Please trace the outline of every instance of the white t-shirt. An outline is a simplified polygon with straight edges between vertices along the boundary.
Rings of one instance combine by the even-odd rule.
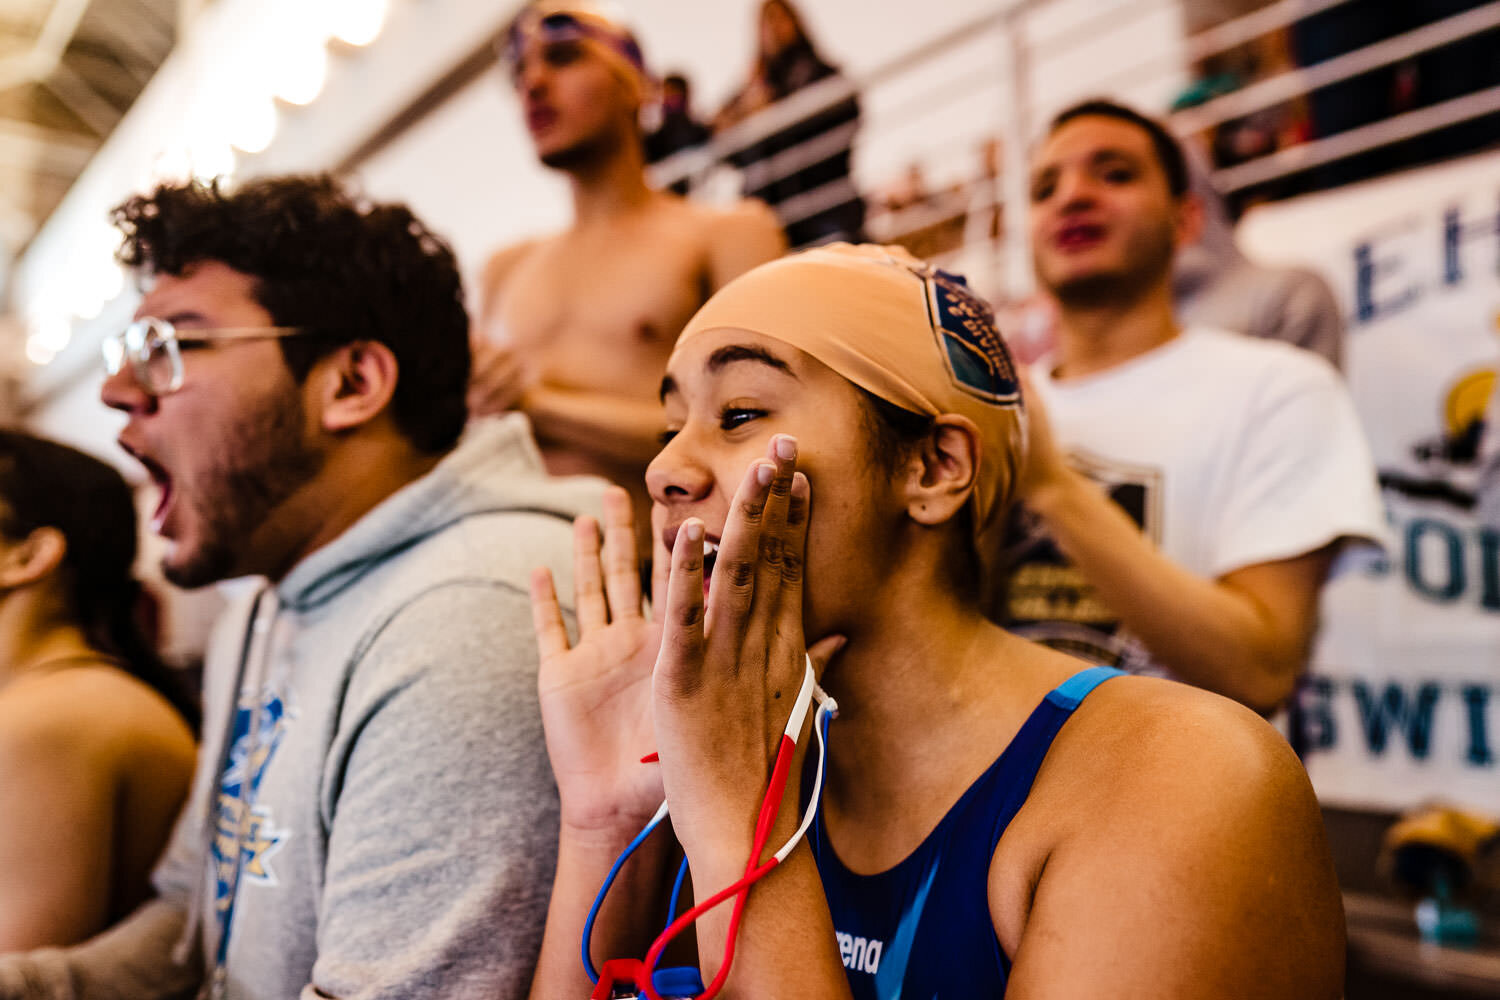
[[[1103,372],[1058,383],[1046,358],[1031,369],[1032,381],[1044,404],[1057,442],[1075,467],[1105,488],[1166,556],[1196,574],[1213,579],[1242,567],[1295,557],[1347,537],[1383,542],[1384,518],[1373,461],[1349,394],[1337,372],[1322,358],[1288,345],[1213,329],[1193,328],[1158,348]],[[1118,621],[1048,537],[1037,519],[1022,512],[1007,610],[1014,631],[1091,660],[1164,675],[1135,640],[1119,633]]]

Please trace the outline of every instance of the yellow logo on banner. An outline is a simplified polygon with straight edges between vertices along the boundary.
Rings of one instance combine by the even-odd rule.
[[[1448,391],[1444,407],[1444,420],[1445,432],[1451,440],[1462,439],[1475,431],[1477,425],[1483,421],[1499,375],[1495,369],[1482,368],[1464,375]]]

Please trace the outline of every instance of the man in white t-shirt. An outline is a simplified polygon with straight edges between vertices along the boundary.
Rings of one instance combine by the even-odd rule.
[[[1317,594],[1345,540],[1381,538],[1384,525],[1373,466],[1348,393],[1331,365],[1307,351],[1226,331],[1178,327],[1172,312],[1171,265],[1177,248],[1194,237],[1199,218],[1178,146],[1159,124],[1119,105],[1093,100],[1064,111],[1054,120],[1032,163],[1030,226],[1036,274],[1060,310],[1057,349],[1030,372],[1033,455],[1021,489],[1023,528],[1000,615],[1018,632],[1089,659],[1179,679],[1231,697],[1267,714],[1288,698],[1305,663],[1316,621]]]

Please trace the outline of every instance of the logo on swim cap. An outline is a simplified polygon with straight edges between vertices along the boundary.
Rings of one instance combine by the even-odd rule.
[[[932,269],[921,275],[927,286],[930,317],[952,377],[962,390],[988,403],[1004,406],[1018,405],[1020,399],[1019,382],[1013,360],[997,328],[992,309],[968,288],[964,278],[938,269]]]

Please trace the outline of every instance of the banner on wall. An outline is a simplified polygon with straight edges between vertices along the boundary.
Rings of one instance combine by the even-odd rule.
[[[1253,211],[1238,231],[1247,254],[1266,263],[1302,265],[1319,271],[1339,295],[1347,317],[1346,370],[1377,464],[1395,545],[1381,564],[1336,578],[1324,591],[1320,634],[1307,682],[1292,712],[1293,733],[1322,801],[1332,805],[1400,810],[1439,799],[1500,815],[1500,378],[1500,153],[1491,153]]]

